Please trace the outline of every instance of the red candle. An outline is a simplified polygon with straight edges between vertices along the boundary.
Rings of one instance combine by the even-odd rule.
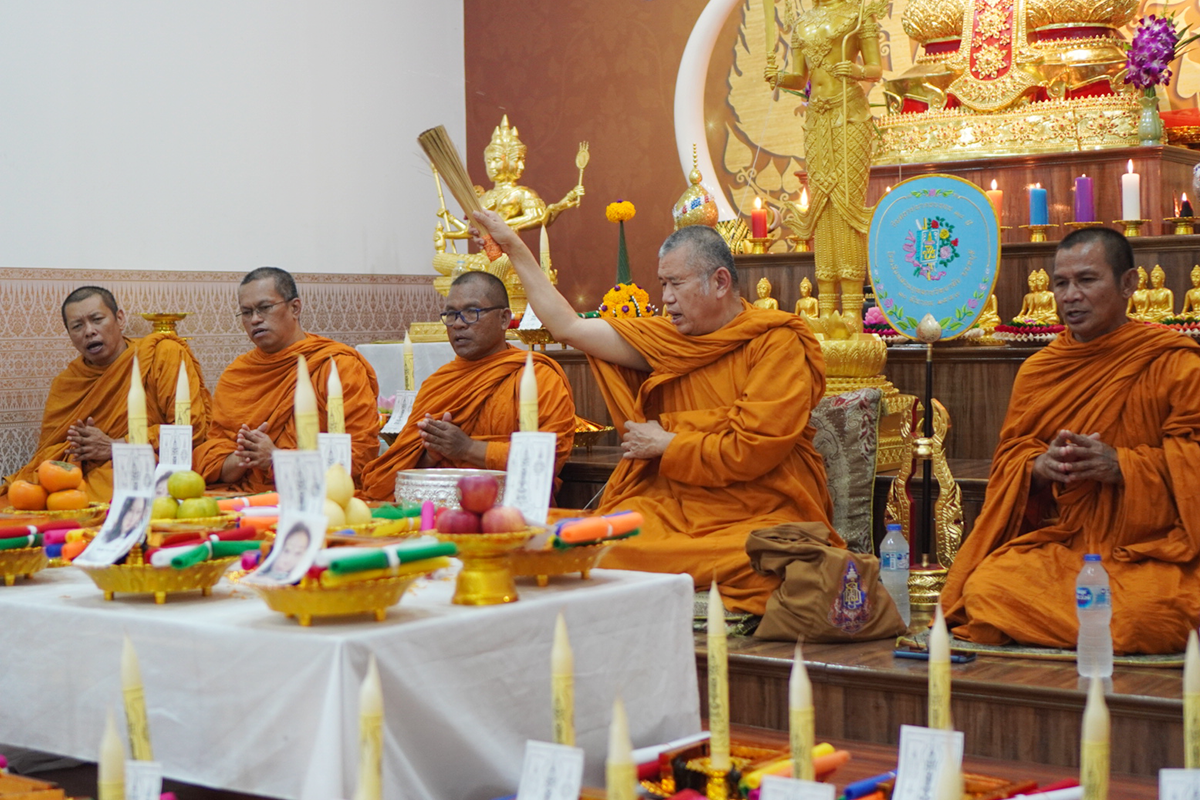
[[[767,211],[762,208],[761,198],[755,197],[755,208],[751,214],[751,234],[753,238],[766,238],[768,233],[767,216]]]

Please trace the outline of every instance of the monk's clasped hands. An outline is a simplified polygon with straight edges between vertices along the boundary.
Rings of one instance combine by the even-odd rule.
[[[111,445],[114,440],[97,427],[93,417],[89,417],[85,420],[78,420],[69,427],[66,435],[67,443],[67,454],[74,457],[80,461],[101,463],[111,460]]]
[[[666,431],[656,420],[642,423],[630,422],[625,423],[626,431],[622,439],[623,459],[650,459],[660,457],[664,452],[676,434]]]
[[[1116,449],[1103,442],[1097,432],[1086,436],[1063,430],[1058,433],[1045,452],[1035,460],[1033,468],[1034,479],[1044,483],[1055,482],[1073,484],[1088,480],[1111,484],[1121,484],[1123,480]]]
[[[458,460],[468,460],[476,441],[470,437],[459,427],[451,421],[450,413],[446,413],[439,419],[428,414],[417,423],[422,441],[427,450],[431,450],[447,458]]]
[[[243,423],[237,435],[234,455],[240,466],[248,468],[257,468],[263,470],[270,470],[272,463],[272,453],[276,449],[273,440],[265,433],[269,425],[264,422],[256,428],[252,428]]]

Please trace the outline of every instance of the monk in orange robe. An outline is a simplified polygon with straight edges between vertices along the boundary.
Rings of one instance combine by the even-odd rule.
[[[957,636],[987,644],[1017,643],[1074,649],[1078,632],[1074,585],[1086,553],[1098,553],[1112,585],[1112,642],[1117,653],[1165,653],[1181,651],[1200,616],[1200,400],[1200,346],[1176,332],[1128,321],[1125,308],[1138,282],[1128,241],[1112,230],[1095,228],[1074,231],[1058,245],[1051,284],[1067,331],[1021,366],[993,462],[983,509],[949,571],[942,599]]]
[[[522,243],[494,213],[486,212],[474,216],[511,258],[536,312],[555,338],[585,351],[589,356],[622,439],[623,458],[610,479],[600,511],[638,510],[647,518],[640,535],[613,547],[603,564],[608,567],[691,574],[699,589],[716,579],[728,610],[761,615],[779,579],[754,572],[744,547],[749,532],[785,522],[817,522],[829,528],[830,543],[843,546],[830,524],[832,509],[822,457],[815,451],[809,414],[824,392],[824,368],[819,345],[807,326],[794,314],[750,307],[738,294],[736,271],[729,249],[714,230],[697,225],[676,231],[661,247],[658,272],[667,318],[581,319],[550,283]]]
[[[276,448],[294,449],[297,442],[294,415],[294,397],[298,357],[304,354],[317,398],[319,420],[325,421],[327,384],[331,364],[335,359],[343,391],[345,430],[352,438],[352,474],[357,476],[362,466],[378,454],[378,382],[373,368],[356,350],[338,342],[305,332],[300,323],[301,303],[293,276],[281,269],[263,266],[246,275],[238,289],[239,317],[255,348],[235,359],[223,372],[214,394],[212,422],[208,440],[194,453],[194,468],[203,475],[207,483],[235,491],[257,492],[274,488],[271,455]]]
[[[506,343],[505,335],[512,318],[507,291],[502,281],[486,272],[468,272],[455,279],[449,290],[442,315],[456,358],[422,381],[408,423],[387,452],[364,468],[362,478],[363,494],[370,500],[384,500],[393,498],[397,471],[415,468],[463,468],[506,469],[511,434],[519,429],[519,385],[527,353]],[[538,389],[539,430],[553,432],[558,436],[555,469],[556,475],[570,455],[575,431],[575,410],[570,386],[560,366],[542,353],[532,353]]]
[[[137,359],[147,401],[147,422],[150,441],[157,449],[159,424],[173,424],[176,383],[180,368],[187,370],[191,393],[191,417],[194,445],[205,439],[210,417],[210,396],[204,384],[199,364],[184,341],[171,333],[156,333],[137,340],[124,337],[125,314],[109,291],[100,287],[86,286],[75,290],[65,300],[60,311],[71,342],[80,354],[51,384],[37,449],[29,464],[5,479],[6,484],[16,480],[34,481],[37,466],[46,460],[70,460],[80,463],[85,474],[85,490],[91,500],[105,502],[112,498],[111,442],[123,441],[128,432],[127,401],[134,355]]]

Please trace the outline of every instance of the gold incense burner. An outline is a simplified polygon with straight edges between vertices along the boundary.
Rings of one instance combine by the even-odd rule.
[[[188,312],[157,312],[153,313],[140,313],[141,317],[151,323],[152,327],[152,333],[166,333],[177,334],[176,328],[177,323],[187,316]]]
[[[506,533],[456,534],[438,533],[437,537],[442,541],[454,543],[463,565],[458,575],[452,602],[461,605],[490,605],[514,602],[519,599],[510,564],[510,555],[542,529],[528,528],[522,531]]]
[[[10,586],[14,585],[17,577],[30,578],[35,573],[47,567],[49,562],[43,547],[34,547],[18,548],[0,551],[0,575],[3,575],[5,585]]]

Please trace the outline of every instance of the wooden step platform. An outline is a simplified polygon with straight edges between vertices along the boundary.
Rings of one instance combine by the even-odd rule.
[[[1077,766],[1081,720],[1087,694],[1073,663],[979,656],[973,663],[952,665],[952,715],[956,728],[965,732],[967,755],[1069,767]],[[925,725],[927,698],[927,663],[893,657],[891,640],[850,644],[811,644],[803,651],[813,687],[818,737],[897,744],[900,724]],[[1155,776],[1160,768],[1183,766],[1182,700],[1182,670],[1118,667],[1106,697],[1112,720],[1112,770],[1136,775]],[[777,730],[787,730],[787,688],[793,649],[790,644],[732,637],[729,643],[730,703],[732,722]],[[695,638],[703,709],[706,705],[707,670],[705,641],[702,635]]]

